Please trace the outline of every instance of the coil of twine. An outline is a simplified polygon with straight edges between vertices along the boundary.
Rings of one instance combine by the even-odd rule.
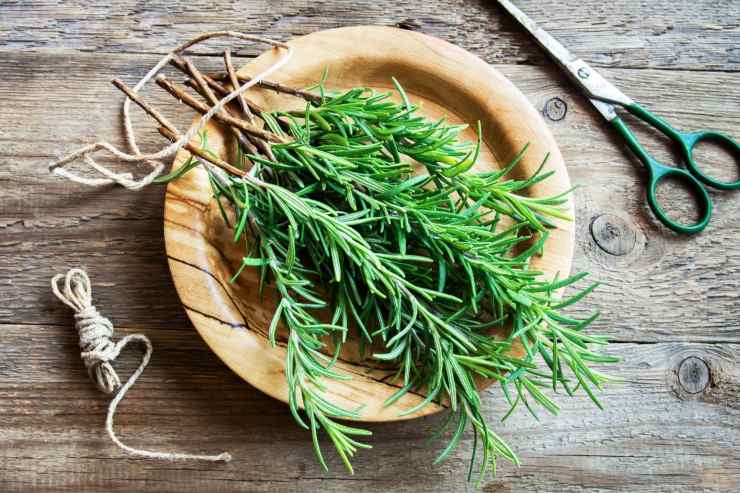
[[[52,290],[56,297],[72,309],[75,314],[75,324],[78,332],[81,357],[91,379],[100,391],[113,396],[110,402],[104,427],[109,437],[119,448],[132,455],[153,459],[178,460],[197,460],[215,462],[229,462],[232,457],[226,452],[214,455],[151,451],[131,447],[121,442],[113,429],[114,416],[118,405],[143,372],[150,360],[153,350],[150,340],[144,334],[130,334],[114,342],[112,338],[114,333],[114,328],[110,320],[99,313],[92,302],[92,289],[90,280],[85,270],[74,268],[65,273],[54,276],[51,281]],[[140,342],[144,347],[144,354],[138,367],[123,386],[112,364],[123,350],[130,342]]]

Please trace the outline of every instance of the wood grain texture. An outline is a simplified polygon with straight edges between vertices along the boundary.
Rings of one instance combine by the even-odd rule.
[[[603,285],[581,308],[603,311],[593,330],[609,335],[623,361],[613,369],[627,382],[609,387],[603,397],[608,409],[600,414],[583,398],[565,402],[561,417],[538,423],[519,413],[503,432],[524,460],[521,468],[502,466],[498,479],[485,482],[482,491],[713,491],[740,490],[738,391],[740,255],[739,194],[716,193],[714,220],[702,235],[689,239],[666,232],[644,208],[642,171],[579,95],[537,49],[490,1],[436,1],[422,3],[290,1],[278,3],[238,2],[224,6],[224,14],[197,2],[101,6],[68,2],[3,2],[0,8],[0,272],[0,491],[183,491],[466,491],[464,473],[471,436],[446,464],[431,466],[437,449],[422,444],[440,417],[373,426],[375,449],[358,457],[356,477],[348,477],[333,456],[326,474],[315,463],[307,437],[294,424],[285,406],[247,385],[223,365],[194,332],[173,291],[162,241],[163,190],[155,188],[134,194],[120,190],[94,191],[53,179],[43,169],[57,151],[71,149],[97,136],[121,142],[117,94],[108,81],[117,75],[129,83],[137,81],[165,48],[201,30],[226,27],[261,31],[271,26],[282,40],[322,28],[359,24],[405,25],[455,43],[492,63],[521,89],[539,111],[551,107],[549,125],[566,161],[572,182],[583,185],[575,197],[578,229],[574,270],[587,270]],[[518,1],[518,5],[587,61],[606,68],[603,74],[656,113],[686,128],[715,128],[740,137],[740,81],[738,77],[738,3],[726,2],[558,2]],[[154,362],[122,406],[118,426],[124,438],[139,446],[214,452],[228,449],[238,458],[228,466],[158,463],[124,458],[102,435],[106,399],[88,382],[79,358],[70,313],[47,291],[50,275],[81,262],[91,271],[97,304],[119,327],[119,335],[142,330],[154,340]],[[603,215],[622,218],[598,223],[628,228],[635,236],[634,248],[623,255],[610,255],[598,246],[589,230],[593,219]],[[710,385],[702,393],[688,395],[676,381],[680,362],[691,355],[708,363]],[[193,116],[188,110],[161,104],[170,99],[153,88],[145,96],[185,129]],[[496,394],[487,392],[484,406],[492,417],[503,409]],[[132,349],[118,364],[124,374],[134,369],[138,356]],[[148,149],[163,143],[152,127],[140,138]],[[667,159],[659,140],[642,131],[638,135]],[[220,57],[198,57],[198,66],[220,68]]]
[[[66,53],[61,60],[77,69],[61,78],[56,74],[57,54],[20,54],[0,57],[0,99],[10,102],[0,106],[0,119],[19,123],[0,127],[0,141],[5,159],[0,169],[0,297],[0,322],[69,323],[68,312],[47,293],[48,278],[65,267],[81,262],[89,268],[94,282],[116,288],[98,291],[99,304],[120,325],[159,328],[187,326],[188,320],[174,295],[164,253],[162,233],[163,189],[153,188],[132,194],[120,189],[93,190],[56,179],[45,172],[45,166],[59,151],[68,151],[97,137],[122,143],[118,102],[121,97],[109,82],[116,75],[133,84],[156,60],[157,56]],[[555,68],[517,65],[495,66],[521,89],[539,110],[553,97],[561,97],[568,107],[565,118],[548,124],[566,160],[572,183],[582,186],[575,197],[578,229],[574,270],[586,270],[603,285],[593,298],[584,299],[582,314],[597,307],[604,313],[594,329],[622,341],[740,341],[740,307],[736,301],[740,282],[740,250],[733,245],[740,234],[740,202],[733,193],[713,193],[716,212],[705,233],[690,239],[666,232],[653,218],[644,201],[644,180],[639,164],[621,147],[620,140],[603,126],[592,109]],[[737,75],[681,71],[679,79],[668,70],[604,70],[624,91],[668,119],[680,121],[686,129],[710,127],[732,134],[740,127],[740,106]],[[609,255],[597,246],[589,230],[592,220],[602,214],[614,214],[623,219],[636,234],[635,248],[624,256]],[[185,130],[194,116],[187,108],[170,105],[170,97],[154,86],[144,96]],[[134,110],[134,116],[141,125],[140,141],[150,150],[164,142],[146,117]],[[638,136],[662,158],[670,158],[654,135],[637,126]],[[663,295],[658,304],[648,302],[652,293]],[[680,289],[681,297],[670,296],[674,289]]]
[[[116,426],[124,439],[141,447],[212,452],[228,449],[236,459],[228,465],[211,465],[158,462],[127,458],[103,437],[102,425],[107,399],[90,385],[77,355],[75,331],[69,326],[1,325],[7,346],[0,367],[0,421],[3,425],[0,460],[3,491],[105,489],[121,492],[148,486],[159,491],[205,490],[222,491],[370,491],[429,492],[473,491],[459,472],[465,468],[473,437],[468,435],[450,461],[437,466],[430,465],[440,445],[425,446],[424,440],[440,422],[441,415],[396,423],[372,424],[374,450],[358,457],[355,476],[346,476],[339,460],[330,453],[330,473],[324,473],[313,459],[307,433],[295,427],[287,407],[246,384],[221,363],[190,329],[146,330],[156,348],[152,363],[122,405]],[[740,387],[740,346],[688,343],[616,344],[610,350],[624,360],[612,369],[626,381],[608,387],[602,398],[609,404],[605,412],[596,411],[586,397],[558,400],[564,405],[560,419],[542,415],[540,424],[523,412],[516,413],[505,427],[496,427],[522,457],[523,466],[502,465],[498,479],[485,484],[483,491],[592,491],[602,489],[629,491],[736,491],[740,486],[740,458],[737,454]],[[689,356],[699,357],[711,367],[712,385],[705,392],[678,398],[676,368]],[[493,386],[483,394],[487,416],[501,415],[506,405]],[[122,372],[132,371],[139,359],[137,350],[127,351],[118,364]],[[121,336],[135,329],[118,329]]]
[[[115,6],[78,0],[61,2],[44,0],[4,2],[3,13],[4,32],[0,32],[0,50],[12,51],[17,49],[54,50],[60,45],[86,52],[164,53],[173,46],[173,31],[183,40],[204,31],[227,29],[255,33],[265,33],[284,41],[319,30],[351,25],[401,25],[459,44],[490,63],[542,63],[544,55],[491,0],[436,0],[428,5],[390,0],[317,1],[299,0],[276,2],[265,0],[241,0],[220,4],[216,10],[209,0],[159,0],[147,2],[145,7],[133,0],[117,1]],[[577,2],[563,2],[556,0],[523,0],[516,4],[577,54],[596,66],[681,69],[726,71],[740,69],[740,6],[733,0],[695,2],[664,0],[646,2],[585,0]],[[236,51],[241,55],[257,55],[260,47],[248,46]]]

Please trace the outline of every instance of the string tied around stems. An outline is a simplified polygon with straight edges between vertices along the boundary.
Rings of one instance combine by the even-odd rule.
[[[215,31],[201,34],[189,40],[167,53],[132,89],[136,94],[172,60],[193,46],[211,38],[227,37],[267,44],[275,48],[282,48],[286,52],[267,68],[223,97],[198,119],[197,123],[174,142],[154,153],[143,154],[137,143],[130,115],[131,98],[126,97],[123,103],[122,111],[125,139],[129,151],[123,151],[108,142],[98,142],[92,143],[56,160],[49,164],[50,171],[73,182],[95,187],[116,183],[130,190],[137,191],[151,184],[164,170],[165,164],[162,160],[173,156],[204,128],[208,122],[228,104],[287,63],[293,55],[293,49],[288,44],[259,36],[232,31]],[[129,173],[117,173],[98,163],[93,156],[103,151],[122,161],[130,163],[146,163],[152,170],[141,179],[136,179]],[[63,166],[81,159],[104,177],[83,176],[69,171]]]
[[[143,372],[150,360],[153,350],[151,342],[144,334],[130,334],[114,342],[112,338],[114,333],[114,327],[110,320],[99,313],[92,302],[92,289],[89,277],[85,271],[79,268],[72,268],[65,274],[55,275],[51,281],[51,287],[55,296],[75,312],[75,324],[78,332],[81,358],[91,379],[99,390],[113,396],[109,405],[105,425],[106,432],[110,438],[119,448],[132,455],[153,459],[180,460],[197,460],[213,462],[228,462],[233,458],[226,452],[215,455],[209,455],[152,451],[134,448],[123,443],[114,432],[113,427],[114,416],[118,405]],[[138,367],[123,385],[112,364],[123,350],[130,342],[138,342],[144,346],[144,353]]]

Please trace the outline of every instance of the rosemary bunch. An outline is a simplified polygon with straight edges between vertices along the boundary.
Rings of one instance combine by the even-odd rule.
[[[339,93],[328,93],[321,83],[302,111],[263,111],[258,115],[276,138],[266,155],[241,151],[252,166],[246,173],[227,173],[195,157],[161,182],[173,180],[202,162],[220,207],[224,198],[237,214],[232,226],[235,240],[245,245],[246,253],[234,280],[246,269],[259,269],[261,293],[271,283],[280,297],[268,334],[275,345],[280,323],[287,329],[286,375],[291,413],[299,424],[310,431],[318,460],[326,468],[318,438],[319,430],[325,431],[350,472],[353,453],[369,446],[361,440],[371,432],[339,422],[343,418],[359,418],[359,411],[339,408],[324,397],[324,380],[349,378],[332,368],[349,333],[356,329],[366,348],[382,346],[383,350],[365,355],[394,369],[399,390],[388,400],[388,406],[410,391],[424,392],[427,398],[403,414],[412,414],[435,400],[451,408],[440,436],[454,419],[450,441],[436,461],[445,460],[469,429],[475,440],[470,472],[481,449],[480,474],[495,468],[497,456],[518,464],[517,456],[484,419],[477,385],[480,378],[498,380],[511,407],[504,419],[521,403],[535,415],[535,404],[554,414],[560,409],[542,389],[563,390],[569,395],[582,388],[600,408],[594,392],[608,379],[589,365],[614,361],[591,348],[607,343],[604,338],[584,332],[598,314],[579,321],[561,313],[595,288],[594,284],[563,300],[556,293],[583,278],[584,274],[549,281],[529,267],[533,257],[539,254],[555,218],[569,219],[562,208],[569,192],[551,198],[531,198],[520,192],[552,175],[541,168],[525,181],[508,178],[522,154],[498,172],[472,172],[481,148],[480,124],[477,143],[458,140],[464,126],[424,118],[394,79],[401,102],[392,101],[391,94],[362,87]],[[510,327],[508,338],[495,337],[491,330],[500,326]],[[512,357],[512,349],[522,347],[522,357]]]

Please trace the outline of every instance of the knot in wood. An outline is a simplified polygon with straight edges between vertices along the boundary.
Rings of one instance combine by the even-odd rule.
[[[397,28],[414,31],[419,29],[421,26],[419,22],[414,19],[409,18],[401,21],[396,24]]]
[[[711,372],[707,363],[701,358],[694,356],[689,356],[680,362],[677,373],[678,382],[682,390],[689,394],[697,394],[702,392],[708,387],[711,380]]]
[[[558,97],[552,97],[546,101],[543,110],[543,114],[549,119],[553,121],[560,121],[564,119],[567,113],[568,108],[566,102],[562,99]]]
[[[636,233],[627,221],[617,216],[609,214],[604,214],[596,217],[591,223],[590,231],[594,241],[599,248],[612,255],[619,256],[623,256],[631,252],[634,248],[636,244]]]

